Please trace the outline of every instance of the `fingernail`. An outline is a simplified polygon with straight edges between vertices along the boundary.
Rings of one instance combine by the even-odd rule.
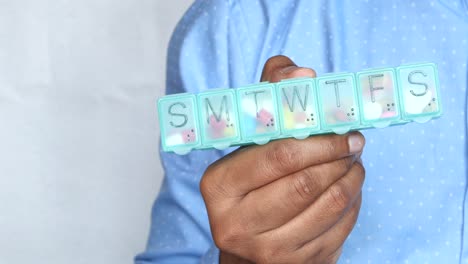
[[[280,73],[284,74],[288,74],[292,72],[299,67],[295,66],[287,66],[289,67],[282,68],[280,71]]]
[[[348,136],[348,140],[349,148],[350,153],[357,153],[362,151],[364,144],[364,139],[361,134],[353,133]]]

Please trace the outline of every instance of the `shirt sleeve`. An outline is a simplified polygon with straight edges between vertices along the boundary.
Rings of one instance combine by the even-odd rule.
[[[199,190],[199,182],[207,166],[230,151],[205,150],[203,151],[193,151],[186,155],[181,156],[176,154],[161,152],[161,159],[165,172],[161,189],[152,209],[151,227],[149,237],[145,251],[135,257],[135,264],[157,263],[161,264],[176,263],[218,263],[219,251],[213,243],[205,205]],[[170,94],[187,92],[194,93],[211,88],[223,88],[232,87],[229,59],[234,49],[230,49],[230,44],[233,40],[228,37],[230,28],[229,12],[230,2],[222,0],[214,1],[196,1],[187,12],[177,26],[169,44],[167,66],[166,92]]]

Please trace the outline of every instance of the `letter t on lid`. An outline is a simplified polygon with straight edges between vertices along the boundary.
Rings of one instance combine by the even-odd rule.
[[[316,79],[319,105],[320,105],[321,123],[322,129],[326,131],[332,131],[338,134],[342,134],[347,132],[351,129],[358,127],[360,124],[357,93],[354,74],[350,73],[326,75]]]
[[[172,151],[178,154],[185,154],[191,151],[191,149],[198,147],[201,143],[199,135],[198,121],[196,101],[195,95],[187,94],[175,94],[177,95],[166,96],[158,100],[158,106],[160,127],[161,131],[162,145],[164,151]]]
[[[268,83],[260,83],[260,84],[243,87],[237,89],[237,96],[239,111],[239,117],[242,134],[242,141],[246,143],[250,142],[254,142],[257,144],[266,144],[270,139],[275,138],[280,135],[280,129],[277,120],[278,122],[277,108],[275,92],[275,85]]]

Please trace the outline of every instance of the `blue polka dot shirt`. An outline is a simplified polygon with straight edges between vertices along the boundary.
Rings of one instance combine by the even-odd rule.
[[[401,64],[417,62],[433,62],[438,64],[444,113],[442,118],[423,124],[413,123],[403,126],[363,131],[367,142],[363,157],[366,173],[361,211],[354,229],[345,243],[339,263],[468,263],[468,228],[464,228],[466,217],[467,144],[468,28],[468,0],[431,0],[426,1],[390,0],[386,1],[322,0],[310,1],[273,0],[207,0],[195,2],[180,21],[170,42],[167,65],[167,93],[198,92],[214,88],[235,88],[259,81],[263,65],[269,57],[280,54],[291,57],[298,65],[315,69],[318,75],[331,72],[356,72],[367,68],[382,67],[395,67]],[[218,263],[219,252],[212,240],[207,214],[199,189],[199,182],[207,166],[233,149],[223,151],[214,150],[194,151],[184,156],[168,153],[161,153],[165,174],[161,189],[152,211],[152,224],[146,250],[135,258],[135,263]]]

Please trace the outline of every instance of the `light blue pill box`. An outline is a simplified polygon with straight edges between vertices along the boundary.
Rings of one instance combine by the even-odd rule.
[[[210,90],[196,94],[178,94],[161,97],[158,101],[158,112],[160,124],[162,150],[184,155],[194,149],[205,149],[209,148],[224,149],[229,147],[250,144],[264,144],[275,139],[291,137],[302,139],[312,135],[328,133],[344,133],[354,130],[400,125],[414,121],[422,123],[441,116],[442,112],[440,97],[440,89],[436,65],[432,63],[405,65],[395,68],[370,69],[355,73],[328,74],[317,78],[301,78],[284,80],[277,83],[264,82],[235,89],[220,89]]]

